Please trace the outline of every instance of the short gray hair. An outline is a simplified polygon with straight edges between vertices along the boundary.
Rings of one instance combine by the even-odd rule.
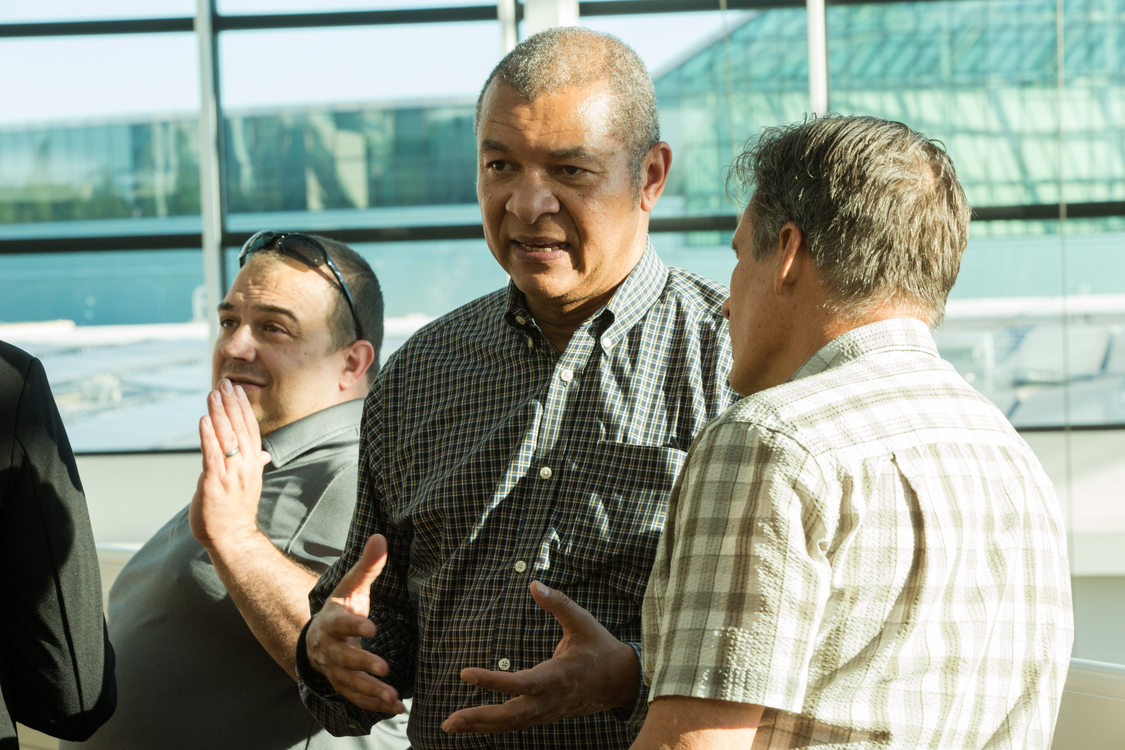
[[[818,274],[833,298],[835,313],[855,319],[884,303],[915,305],[929,314],[930,326],[940,322],[967,243],[970,209],[951,160],[942,145],[900,123],[869,117],[831,115],[809,118],[802,123],[765,129],[759,138],[750,140],[732,165],[727,181],[753,193],[747,212],[753,225],[754,255],[760,261],[771,254],[783,225],[791,220],[802,230]]]
[[[606,82],[615,101],[610,126],[613,135],[621,140],[628,149],[634,186],[639,189],[644,161],[650,150],[660,139],[655,92],[651,77],[637,53],[615,36],[580,27],[558,27],[539,32],[520,43],[500,61],[487,78],[477,100],[474,129],[478,134],[484,96],[493,80],[503,82],[529,103],[542,96],[598,82]]]

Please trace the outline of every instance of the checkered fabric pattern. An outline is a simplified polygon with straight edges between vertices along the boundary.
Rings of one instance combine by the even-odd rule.
[[[722,413],[735,399],[726,382],[730,364],[729,341],[720,308],[727,290],[714,282],[664,265],[650,247],[609,303],[574,333],[565,352],[559,354],[537,328],[522,294],[511,286],[471,303],[424,328],[390,359],[367,397],[362,433],[359,498],[344,556],[320,581],[311,598],[315,613],[374,531],[387,535],[390,561],[372,590],[377,637],[367,646],[391,664],[390,682],[404,695],[414,695],[409,735],[416,748],[627,748],[636,729],[607,712],[505,735],[451,736],[440,731],[440,723],[457,709],[507,700],[461,682],[458,671],[469,666],[516,671],[550,658],[562,634],[556,620],[536,605],[527,588],[534,578],[567,594],[622,640],[640,647],[640,603],[663,524],[667,499],[691,441],[706,422]],[[305,669],[301,687],[306,704],[334,733],[361,734],[380,717],[345,703],[320,676]]]
[[[1072,642],[1073,626],[1064,526],[1053,488],[1033,453],[999,412],[941,360],[924,324],[904,318],[861,327],[829,343],[787,383],[743,399],[705,429],[693,447],[670,504],[668,520],[644,603],[644,667],[651,697],[675,695],[759,704],[769,709],[753,747],[1049,748]]]

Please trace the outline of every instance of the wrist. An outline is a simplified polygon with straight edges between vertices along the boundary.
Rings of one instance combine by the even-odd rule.
[[[635,648],[627,642],[618,641],[614,651],[613,690],[612,699],[609,708],[614,709],[625,709],[632,710],[638,698],[640,677],[640,665]]]
[[[241,528],[229,531],[220,536],[213,536],[198,540],[213,560],[220,558],[227,563],[233,565],[248,557],[256,556],[259,550],[264,549],[264,545],[273,546],[266,536],[256,526]]]

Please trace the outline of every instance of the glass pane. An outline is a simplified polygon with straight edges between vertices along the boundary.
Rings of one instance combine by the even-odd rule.
[[[74,448],[77,452],[192,448],[198,446],[197,419],[201,414],[210,378],[208,332],[204,308],[201,252],[197,250],[179,250],[1,255],[0,264],[0,337],[41,357]]]
[[[1058,202],[1060,173],[1056,3],[1043,0],[947,0],[940,2],[875,3],[830,7],[827,13],[830,110],[872,115],[905,122],[947,146],[973,205],[1014,205]]]
[[[594,17],[582,19],[585,26],[614,34],[636,49],[652,73],[658,98],[662,136],[673,148],[673,164],[667,187],[653,214],[657,217],[723,214],[732,210],[723,185],[727,167],[743,142],[765,125],[800,119],[808,108],[808,66],[804,8],[781,8],[758,12],[713,12]]]
[[[81,233],[142,233],[166,231],[199,231],[198,96],[195,42],[190,34],[149,35],[0,40],[0,70],[35,70],[35,76],[0,75],[0,100],[20,105],[0,107],[0,233],[11,238]]]
[[[196,6],[195,0],[162,0],[156,3],[145,0],[104,0],[94,3],[84,0],[0,0],[0,23],[18,23],[48,21],[111,20],[151,18],[189,17],[195,16]]]
[[[494,6],[496,1],[482,0],[327,0],[323,2],[313,2],[313,0],[218,0],[218,10],[222,14],[309,13],[340,11],[394,10],[411,9],[420,9],[436,7]]]
[[[997,404],[1018,427],[1062,427],[1066,425],[1125,424],[1125,266],[1121,257],[1125,242],[1124,222],[1114,221],[1102,231],[1067,231],[1036,235],[972,239],[937,338],[943,353],[971,383]]]
[[[657,233],[652,236],[653,245],[666,265],[685,269],[701,275],[728,286],[735,263],[735,257],[730,245],[732,233],[716,232],[695,232],[693,233]]]
[[[1064,4],[1064,88],[1060,102],[1063,133],[1062,161],[1064,199],[1070,202],[1125,200],[1125,91],[1125,68],[1121,56],[1125,46],[1125,0],[1108,0],[1104,2],[1069,2]]]
[[[499,56],[499,24],[490,22],[274,32],[224,33],[219,39],[225,66],[222,85],[225,113],[228,202],[232,227],[250,229],[266,225],[313,226],[327,230],[340,224],[403,225],[479,223],[475,194],[475,149],[471,123],[477,92]],[[313,56],[274,54],[277,49],[313,49],[331,51]]]

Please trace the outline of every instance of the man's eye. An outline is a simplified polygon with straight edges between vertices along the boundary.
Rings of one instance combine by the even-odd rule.
[[[233,328],[237,326],[237,321],[231,318],[220,318],[219,322],[220,328]]]
[[[565,174],[569,176],[576,176],[584,173],[588,170],[583,169],[583,168],[571,165],[566,165],[561,168],[561,171]]]
[[[493,171],[504,171],[508,166],[506,161],[500,160],[494,160],[486,163],[486,169]]]

